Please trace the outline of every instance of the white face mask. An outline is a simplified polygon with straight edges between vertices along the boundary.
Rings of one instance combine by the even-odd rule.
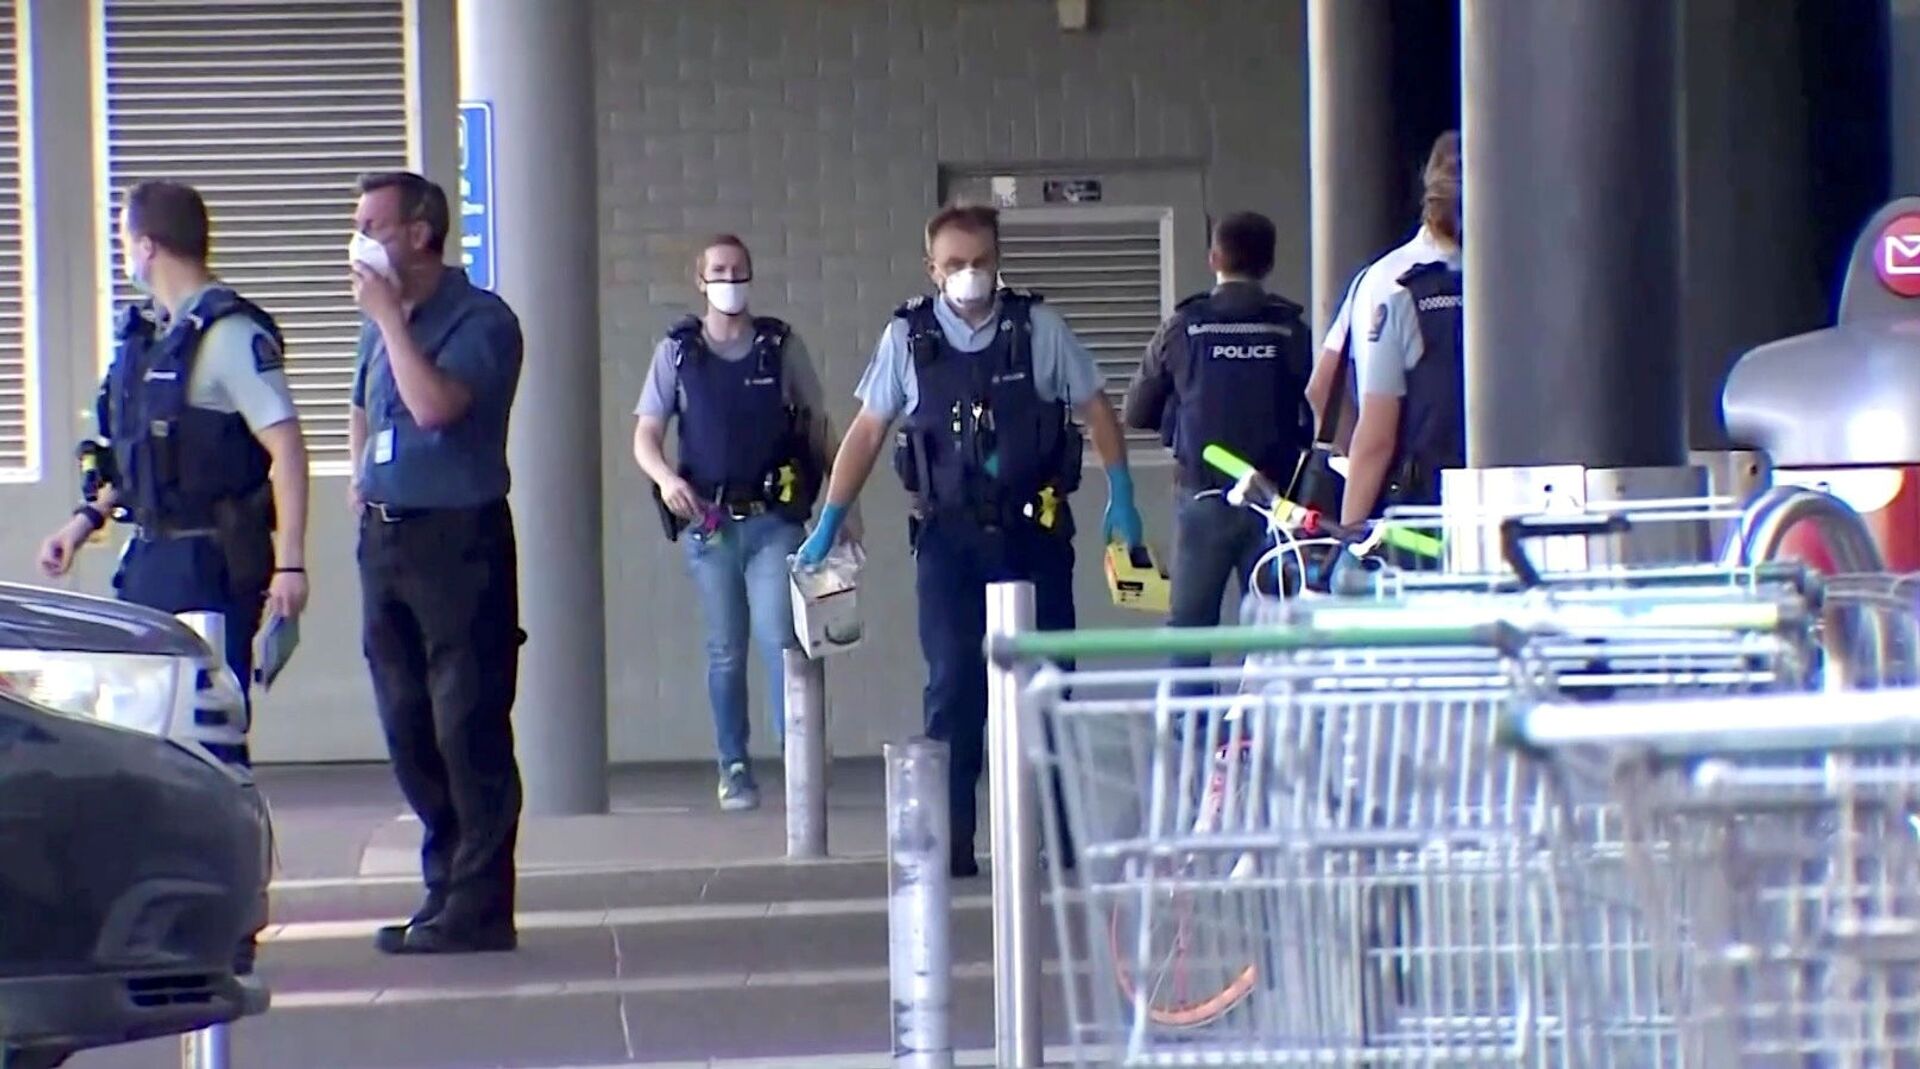
[[[726,315],[736,315],[745,309],[748,301],[749,283],[732,281],[708,281],[706,285],[706,296],[712,307]]]
[[[386,278],[397,285],[398,277],[387,251],[383,245],[363,233],[355,232],[352,236],[348,248],[349,263],[362,265]]]
[[[130,253],[123,256],[123,272],[126,279],[132,286],[143,294],[150,292],[149,276],[151,269],[151,261],[144,267],[136,262]]]
[[[978,303],[988,298],[993,291],[994,275],[979,268],[968,267],[948,275],[944,283],[944,291],[947,297],[956,304]]]

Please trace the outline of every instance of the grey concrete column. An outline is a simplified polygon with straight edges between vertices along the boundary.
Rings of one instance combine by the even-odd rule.
[[[413,124],[409,139],[409,167],[436,182],[451,193],[459,186],[458,104],[460,96],[457,7],[459,0],[406,0],[407,110]],[[458,265],[462,260],[458,242],[449,242],[445,262]]]
[[[1660,467],[1686,464],[1684,381],[1679,353],[1679,241],[1675,75],[1678,5],[1659,0],[1462,0],[1468,464],[1474,468],[1576,463],[1594,467]]]
[[[73,180],[75,175],[92,175],[99,161],[93,126],[93,104],[103,85],[87,64],[73,61],[93,48],[92,6],[51,0],[30,0],[21,7],[21,138],[32,147],[22,158],[24,234],[31,245],[24,268],[31,278],[26,326],[40,394],[39,459],[41,481],[29,491],[30,527],[36,539],[79,497],[80,477],[72,452],[79,437],[95,433],[93,403],[107,360],[97,288],[111,264],[100,211],[91,182]],[[96,551],[82,556],[83,589],[102,589],[113,567],[112,554]]]
[[[1887,0],[1889,15],[1889,128],[1892,156],[1891,192],[1896,196],[1920,193],[1920,0]]]
[[[515,519],[521,554],[521,613],[529,641],[523,649],[515,723],[529,814],[604,813],[608,805],[600,454],[596,147],[591,0],[459,0],[460,96],[492,105],[498,290],[518,314],[527,346],[509,441]]]
[[[1393,197],[1392,67],[1390,10],[1387,0],[1309,0],[1307,11],[1308,40],[1311,233],[1311,313],[1316,338],[1323,338],[1354,275],[1411,223]]]
[[[1720,397],[1729,369],[1747,349],[1830,321],[1828,287],[1838,281],[1815,253],[1814,228],[1809,210],[1813,163],[1805,151],[1809,104],[1799,63],[1799,15],[1794,5],[1755,4],[1734,0],[1690,0],[1682,6],[1680,53],[1682,304],[1680,315],[1688,393],[1689,447],[1718,450],[1730,444],[1721,418]]]

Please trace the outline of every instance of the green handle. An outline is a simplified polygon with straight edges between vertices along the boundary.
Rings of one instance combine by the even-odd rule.
[[[1441,558],[1444,548],[1442,540],[1426,533],[1388,524],[1384,529],[1383,539],[1386,544],[1412,554],[1436,560]],[[1255,474],[1255,469],[1249,462],[1216,443],[1203,448],[1203,460],[1236,481]]]
[[[1247,477],[1256,471],[1250,463],[1218,444],[1209,444],[1203,448],[1203,460],[1236,481]]]
[[[1388,545],[1416,555],[1436,560],[1442,558],[1444,546],[1440,538],[1408,528],[1388,525],[1384,529],[1383,540]]]
[[[1341,648],[1477,647],[1516,651],[1525,639],[1521,630],[1503,622],[1420,626],[1403,617],[1375,622],[1357,618],[1350,626],[1332,627],[1273,625],[1233,627],[1180,627],[1035,631],[988,638],[988,658],[1002,664],[1023,660],[1055,661],[1084,658],[1234,654]]]

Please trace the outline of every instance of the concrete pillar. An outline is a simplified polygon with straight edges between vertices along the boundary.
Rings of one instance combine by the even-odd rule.
[[[1891,191],[1894,196],[1920,193],[1920,0],[1887,0],[1889,45],[1889,130],[1891,150]]]
[[[1679,237],[1675,79],[1678,6],[1666,0],[1462,0],[1468,464],[1476,468],[1577,464],[1601,468],[1668,467],[1686,464],[1683,364],[1679,358]]]
[[[1756,4],[1733,0],[1690,0],[1682,6],[1681,43],[1682,349],[1688,382],[1689,446],[1697,450],[1729,447],[1719,401],[1729,368],[1750,348],[1832,321],[1829,289],[1838,286],[1838,264],[1823,265],[1815,252],[1815,231],[1810,213],[1813,160],[1805,150],[1810,118],[1798,43],[1800,17],[1795,5]]]
[[[1395,236],[1413,221],[1394,196],[1391,24],[1388,0],[1309,0],[1307,11],[1308,40],[1311,232],[1311,310],[1316,338],[1323,338],[1354,275],[1393,243]]]
[[[21,155],[23,271],[29,282],[25,325],[40,401],[38,427],[39,483],[18,488],[28,496],[22,518],[35,540],[78,500],[81,478],[72,452],[79,437],[95,433],[93,403],[107,360],[98,286],[113,263],[95,188],[72,177],[93,174],[100,162],[92,125],[95,100],[104,86],[87,64],[72,61],[92,48],[94,33],[90,7],[53,0],[31,0],[20,6],[21,140],[30,150]],[[97,549],[82,555],[77,589],[104,590],[115,563],[114,554]]]
[[[529,640],[523,651],[515,723],[529,814],[605,813],[608,806],[600,455],[596,137],[591,0],[460,0],[458,8],[461,99],[489,102],[493,111],[493,200],[498,253],[496,290],[518,313],[527,348],[509,441],[515,517],[521,555],[521,612]]]
[[[436,182],[451,193],[459,187],[458,103],[460,97],[457,0],[406,0],[407,99],[410,123],[409,138],[409,168]],[[462,261],[458,242],[448,242],[446,262],[455,266]]]

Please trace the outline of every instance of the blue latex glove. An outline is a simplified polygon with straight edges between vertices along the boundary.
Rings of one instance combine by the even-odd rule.
[[[1105,469],[1109,485],[1109,499],[1104,517],[1102,541],[1109,544],[1122,540],[1130,549],[1144,545],[1143,521],[1135,505],[1133,484],[1130,471],[1124,465]]]
[[[800,566],[809,568],[818,566],[833,547],[844,519],[846,506],[829,503],[823,507],[817,524],[796,552],[796,561]]]

